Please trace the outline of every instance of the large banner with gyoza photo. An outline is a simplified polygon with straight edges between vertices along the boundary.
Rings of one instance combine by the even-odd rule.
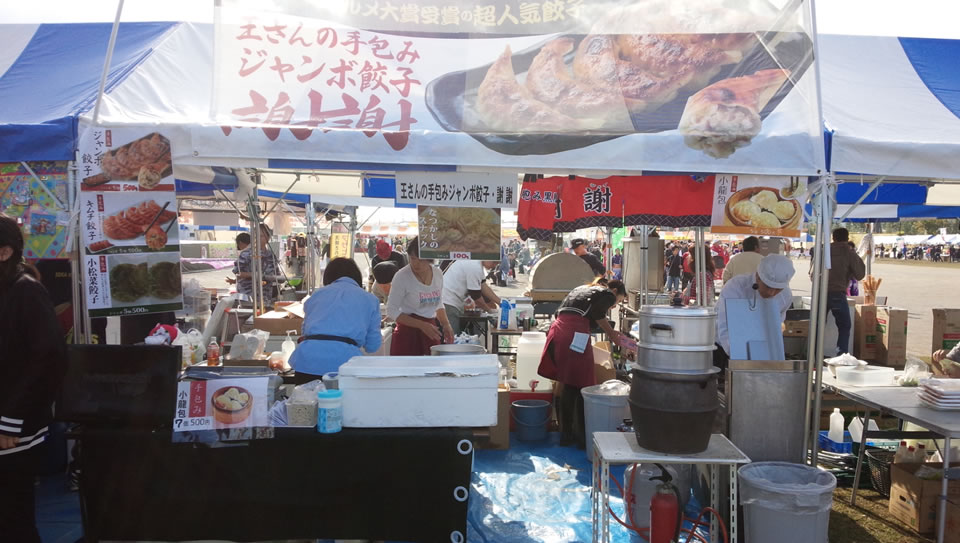
[[[91,126],[83,122],[79,134],[79,199],[82,279],[88,312],[93,317],[129,315],[182,309],[182,297],[178,217],[170,142],[161,131],[140,128]]]
[[[222,0],[215,35],[212,119],[190,130],[194,156],[225,158],[242,156],[302,160],[524,169],[716,172],[727,171],[761,174],[818,175],[824,168],[810,1],[762,0],[562,0],[534,2],[511,0],[413,0],[402,2],[331,0],[311,6],[298,2],[264,4],[247,0]]]

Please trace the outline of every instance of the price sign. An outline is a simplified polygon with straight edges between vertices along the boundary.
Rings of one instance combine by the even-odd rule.
[[[455,251],[451,251],[449,258],[453,260],[467,260],[471,259],[471,252]]]
[[[257,439],[267,435],[258,430],[269,427],[268,413],[268,379],[263,377],[254,378],[220,379],[205,381],[186,381],[178,384],[176,410],[173,421],[174,442],[206,442]]]

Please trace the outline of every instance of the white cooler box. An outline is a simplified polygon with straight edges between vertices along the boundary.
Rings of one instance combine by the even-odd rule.
[[[338,385],[343,394],[343,427],[489,427],[497,424],[497,391],[499,376],[499,363],[496,355],[403,357],[363,356],[353,357],[339,368]]]

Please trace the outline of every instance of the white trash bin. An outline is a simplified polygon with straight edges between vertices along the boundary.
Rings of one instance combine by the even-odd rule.
[[[739,468],[740,492],[740,501],[744,509],[746,543],[827,543],[829,519],[836,479],[831,473],[805,465],[782,462],[756,462]]]
[[[587,459],[593,461],[593,432],[614,432],[622,424],[624,419],[630,419],[631,415],[628,401],[630,390],[629,384],[616,380],[609,380],[602,384],[583,388],[581,392],[584,403],[586,446]]]

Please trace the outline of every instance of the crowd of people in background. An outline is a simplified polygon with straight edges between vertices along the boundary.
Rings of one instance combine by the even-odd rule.
[[[875,258],[883,258],[937,262],[960,262],[960,245],[956,244],[944,245],[909,245],[907,246],[878,244],[875,248]]]

